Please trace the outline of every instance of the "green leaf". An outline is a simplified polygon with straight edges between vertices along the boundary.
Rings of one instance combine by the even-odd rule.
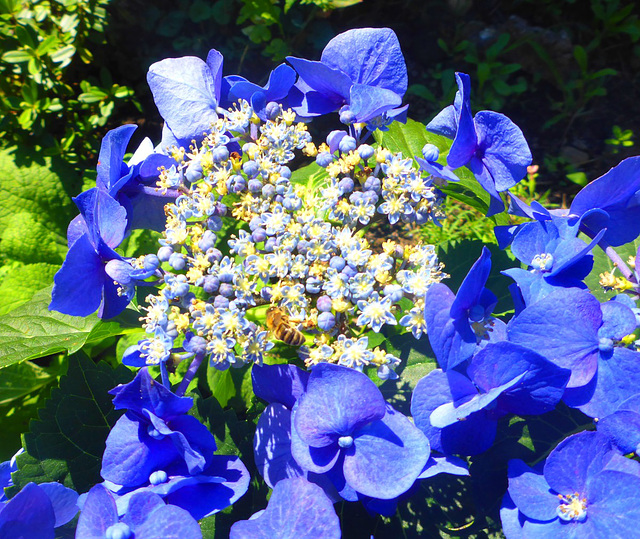
[[[614,265],[610,258],[606,255],[602,249],[596,246],[592,251],[594,258],[594,265],[592,270],[585,280],[585,282],[596,298],[602,302],[607,301],[619,293],[615,290],[605,291],[599,283],[600,279],[600,274],[607,272],[612,272],[614,269]],[[623,246],[613,248],[624,262],[628,262],[629,257],[635,258],[637,251],[640,246],[640,237],[635,240]],[[623,276],[617,269],[613,274],[618,277]],[[587,237],[582,239],[589,241]]]
[[[74,55],[76,50],[75,46],[71,45],[67,45],[50,54],[50,57],[53,62],[61,64],[61,66],[65,66],[70,62]]]
[[[0,281],[0,316],[7,314],[30,300],[36,292],[50,286],[54,276],[60,267],[59,264],[40,263],[36,263],[24,265],[20,263],[16,263],[9,266],[4,267],[5,272]]]
[[[38,418],[38,410],[43,407],[46,399],[49,395],[50,386],[45,386],[41,390],[17,400],[12,401],[6,405],[0,406],[0,432],[2,432],[2,436],[0,436],[0,462],[10,459],[22,446],[21,438],[22,434],[28,431],[30,421]]]
[[[31,362],[27,361],[19,364],[15,364],[0,370],[0,406],[5,405],[14,400],[18,399],[36,391],[53,382],[56,378],[57,373],[55,368],[50,370],[38,366]]]
[[[18,457],[17,461],[19,470],[12,476],[15,485],[14,492],[31,481],[38,483],[56,481],[79,492],[85,492],[102,480],[99,474],[106,439],[110,430],[122,413],[114,409],[111,396],[107,392],[117,385],[129,382],[134,375],[122,365],[114,370],[104,362],[95,364],[83,354],[77,354],[69,358],[69,366],[67,374],[61,378],[59,387],[52,391],[51,398],[39,414],[39,420],[31,423],[29,432],[24,435],[24,447],[26,452]]]
[[[28,51],[20,50],[15,51],[8,51],[2,55],[2,60],[11,63],[20,63],[29,61],[33,57]]]
[[[327,185],[327,181],[329,176],[325,169],[319,165],[315,161],[301,168],[297,168],[291,175],[291,182],[297,184],[305,186],[308,193],[316,193],[321,188]]]
[[[109,337],[140,330],[133,320],[129,320],[125,317],[138,318],[136,316],[125,314],[109,321],[102,321],[94,314],[87,317],[74,317],[47,310],[51,297],[51,287],[36,293],[31,300],[7,314],[0,317],[0,368],[29,359],[41,357],[60,352],[74,353],[86,344],[93,343]]]
[[[222,371],[216,369],[209,364],[207,367],[207,381],[213,397],[217,400],[222,407],[226,407],[229,402],[236,394],[236,387],[233,380],[230,369]]]

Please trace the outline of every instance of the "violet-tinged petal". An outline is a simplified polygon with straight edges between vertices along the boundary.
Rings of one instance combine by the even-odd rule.
[[[175,201],[175,196],[168,193],[164,195],[150,187],[144,187],[143,189],[129,196],[130,211],[129,214],[129,225],[131,229],[146,229],[158,231],[163,231],[166,223],[166,217],[164,213],[164,208],[166,204]]]
[[[114,317],[121,313],[127,306],[131,300],[132,296],[127,294],[123,295],[120,292],[120,287],[111,281],[107,280],[104,285],[103,290],[103,299],[97,313],[98,317],[102,319],[109,319]]]
[[[458,401],[463,399],[465,395],[477,395],[477,389],[467,377],[455,371],[444,372],[438,369],[433,371],[418,382],[412,396],[411,410],[416,426],[425,433],[430,442],[432,449],[447,454],[459,454],[470,455],[482,453],[491,445],[495,437],[497,426],[497,421],[488,418],[484,411],[477,412],[468,416],[465,420],[441,429],[432,426],[429,418],[431,414],[438,406],[454,400]]]
[[[215,95],[217,100],[221,94],[222,77],[223,67],[223,55],[215,49],[211,49],[208,54],[206,59],[206,63],[210,70],[212,76],[213,82],[214,95]]]
[[[96,252],[87,233],[78,239],[70,248],[60,270],[54,275],[54,285],[52,293],[52,300],[49,306],[49,310],[55,310],[73,316],[88,316],[97,310],[101,303],[105,277],[102,260]],[[81,275],[82,279],[77,278]]]
[[[621,404],[638,393],[640,386],[640,353],[629,349],[615,347],[611,355],[605,358],[603,353],[598,362],[598,369],[596,374],[590,382],[585,386],[568,390],[564,397],[565,402],[570,406],[580,409],[583,413],[595,418],[602,418],[618,410]]]
[[[301,439],[307,444],[314,447],[321,447],[334,443],[338,436],[350,435],[361,426],[385,416],[385,401],[380,391],[370,379],[364,374],[349,368],[325,363],[320,363],[314,367],[308,381],[306,393],[301,397],[292,418],[293,425]]]
[[[94,188],[82,193],[73,199],[85,220],[91,240],[95,248],[99,250],[98,240],[102,239],[106,245],[112,249],[120,245],[125,236],[127,221],[127,213],[124,207],[104,190]]]
[[[468,464],[462,459],[451,456],[435,456],[431,454],[422,472],[418,477],[418,479],[426,479],[442,473],[459,476],[469,476]]]
[[[488,193],[490,198],[489,203],[489,207],[486,215],[489,217],[501,213],[504,209],[504,203],[495,186],[495,182],[490,171],[487,167],[485,162],[476,155],[474,155],[467,165],[474,175],[476,179],[483,189]]]
[[[622,409],[600,419],[597,424],[597,430],[607,436],[612,442],[623,454],[634,453],[640,444],[640,413],[634,411]]]
[[[119,179],[126,174],[127,167],[124,163],[124,156],[129,142],[134,132],[138,126],[134,124],[128,124],[109,131],[102,140],[100,152],[98,160],[96,185],[100,188],[107,190],[114,186]]]
[[[524,373],[523,373],[499,386],[490,389],[484,393],[477,393],[469,399],[466,399],[462,402],[448,402],[440,406],[433,411],[430,416],[430,421],[431,425],[437,428],[444,428],[464,420],[471,415],[490,406],[493,403],[505,392],[519,383],[524,376]]]
[[[306,60],[301,58],[287,57],[287,61],[291,64],[306,85],[323,96],[328,101],[335,105],[334,110],[338,108],[348,100],[349,95],[349,91],[353,83],[351,79],[343,72],[337,69],[331,67],[322,62]]]
[[[595,208],[603,209],[611,217],[608,221],[603,219],[597,214],[583,218],[583,224],[594,233],[598,232],[604,225],[608,229],[603,240],[615,247],[631,242],[640,234],[640,219],[638,219],[638,202],[636,193],[640,190],[640,157],[629,157],[603,175],[586,186],[575,196],[570,208],[570,214],[580,216]]]
[[[422,170],[433,176],[453,182],[459,182],[460,178],[447,166],[444,166],[436,162],[430,162],[418,157],[413,157],[419,164]]]
[[[61,526],[73,519],[79,510],[77,504],[78,494],[73,490],[57,482],[47,482],[39,484],[39,487],[46,493],[50,500],[55,514],[55,527]]]
[[[159,538],[168,539],[202,539],[202,533],[198,522],[185,509],[171,505],[166,505],[161,502],[161,505],[156,507],[153,511],[147,513],[148,517],[146,520],[135,528],[135,539],[155,539]]]
[[[147,75],[147,80],[160,114],[176,137],[180,139],[185,139],[202,137],[203,133],[209,131],[211,124],[217,120],[216,108],[218,103],[219,93],[219,87],[216,89],[218,73],[213,73],[210,67],[200,58],[189,56],[179,58],[169,58],[152,64]]]
[[[598,337],[619,340],[635,331],[637,324],[635,316],[632,310],[621,302],[615,301],[607,301],[601,305],[603,319],[603,323],[598,332]]]
[[[483,291],[491,270],[491,252],[484,246],[480,256],[475,262],[462,282],[454,300],[451,306],[451,317],[456,318],[463,316],[472,307],[479,303]]]
[[[354,120],[358,122],[366,122],[378,116],[388,110],[399,106],[402,102],[402,97],[391,90],[377,87],[360,84],[354,84],[350,89],[349,110],[354,114]]]
[[[110,492],[103,485],[99,484],[93,487],[89,492],[85,500],[80,514],[76,531],[76,537],[79,539],[103,539],[108,528],[118,522],[118,513],[116,508],[116,504]]]
[[[478,139],[477,145],[482,155],[482,160],[492,179],[497,191],[502,192],[516,185],[527,174],[527,167],[532,163],[532,155],[522,132],[507,116],[491,111],[479,111],[474,118],[475,129]]]
[[[44,491],[34,483],[28,483],[20,492],[0,508],[0,538],[54,539],[55,515],[50,500]]]
[[[543,521],[548,521],[557,518],[558,494],[551,491],[542,473],[537,473],[519,459],[509,460],[508,470],[509,482],[508,493],[519,510],[528,518]]]
[[[159,417],[166,420],[185,414],[191,409],[194,400],[190,397],[179,397],[152,378],[147,369],[143,369],[138,372],[133,380],[127,384],[121,384],[108,392],[114,396],[113,402],[116,409],[127,409],[142,414],[147,410]]]
[[[341,537],[339,520],[331,502],[324,493],[321,488],[303,478],[281,480],[275,487],[266,509],[249,520],[239,521],[232,526],[230,532],[230,539],[272,539],[276,536],[280,539],[315,539],[320,537],[328,539],[337,539]]]
[[[559,367],[539,354],[527,348],[506,341],[486,345],[471,361],[467,373],[481,391],[490,392],[492,388],[505,387],[498,399],[498,409],[521,415],[535,415],[544,413],[553,409],[561,399],[570,375],[570,370]],[[517,379],[517,385],[511,382]]]
[[[310,446],[303,441],[293,426],[295,421],[295,412],[292,418],[291,445],[291,453],[295,460],[303,470],[312,472],[322,474],[332,469],[336,464],[341,453],[340,448],[337,442],[337,435],[334,443],[321,447],[314,447]]]
[[[253,443],[255,464],[267,484],[272,488],[282,479],[294,477],[306,476],[306,473],[294,459],[291,450],[291,411],[281,404],[272,402],[264,411],[258,421]]]
[[[510,322],[508,326],[509,340],[532,349],[563,368],[569,368],[572,372],[567,387],[576,387],[584,385],[593,377],[597,368],[597,353],[598,347],[597,332],[602,322],[602,315],[599,302],[590,293],[572,289],[562,289],[551,293],[541,300],[529,306]]]
[[[286,364],[270,365],[264,364],[261,366],[253,365],[251,373],[253,388],[255,395],[269,403],[280,403],[291,409],[306,389],[309,373],[293,365]]]
[[[633,475],[640,478],[640,463],[632,458],[628,458],[620,454],[613,454],[607,463],[604,469],[606,470],[617,471]]]
[[[133,529],[141,525],[149,518],[152,511],[159,507],[166,507],[164,502],[160,496],[152,492],[140,492],[133,495],[129,502],[128,509],[122,520]]]
[[[457,131],[453,142],[447,157],[447,162],[450,167],[454,169],[466,165],[475,153],[478,147],[478,142],[470,105],[470,77],[463,73],[456,73],[455,75],[459,90],[457,97],[459,96],[461,100],[461,106],[457,113]]]
[[[629,474],[616,471],[606,470],[590,478],[586,495],[588,502],[588,518],[585,524],[590,524],[593,531],[591,536],[595,538],[614,537],[632,537],[637,536],[640,522],[640,505],[636,504],[640,496],[640,478]]]
[[[407,491],[413,484],[426,464],[430,453],[430,447],[426,436],[403,415],[389,406],[386,414],[380,421],[375,421],[359,429],[354,433],[353,452],[345,452],[344,465],[345,480],[358,492],[375,498],[392,499]]]
[[[523,527],[525,523],[525,518],[523,514],[519,512],[515,504],[507,492],[503,498],[500,510],[500,519],[503,532],[508,539],[518,539],[523,537]]]
[[[211,465],[206,471],[207,475],[212,476],[212,482],[204,481],[179,488],[166,496],[164,501],[168,504],[176,505],[186,510],[197,520],[218,512],[231,505],[247,492],[250,476],[246,468],[240,459],[234,456],[228,456],[214,455]],[[222,482],[218,482],[217,478],[222,478]]]
[[[445,370],[451,369],[471,357],[477,347],[477,338],[466,317],[455,319],[450,316],[451,307],[456,297],[445,284],[435,283],[428,289],[425,299],[425,320],[428,330],[428,338],[440,366]]]
[[[333,38],[324,48],[321,58],[322,62],[347,74],[352,82],[388,89],[403,96],[406,91],[408,81],[405,61],[396,35],[390,28],[361,28],[347,31]]]
[[[612,455],[612,447],[607,437],[600,433],[584,431],[563,440],[550,454],[544,466],[544,477],[551,488],[559,494],[585,493],[588,477],[602,470]]]
[[[433,133],[452,139],[455,137],[457,126],[457,113],[454,105],[449,105],[442,110],[436,117],[432,119],[426,127],[427,130]]]
[[[150,437],[147,431],[148,425],[132,418],[126,413],[115,424],[108,436],[102,462],[101,476],[108,481],[129,487],[136,487],[146,482],[153,471],[164,467],[179,456],[172,441],[167,437],[157,440]]]

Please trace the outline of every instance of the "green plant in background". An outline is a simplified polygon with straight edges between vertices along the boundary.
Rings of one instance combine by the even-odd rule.
[[[0,5],[0,44],[3,52],[0,58],[0,134],[4,145],[16,144],[36,147],[46,155],[63,155],[68,163],[80,165],[83,158],[94,153],[98,149],[101,132],[96,128],[104,127],[118,105],[134,101],[132,89],[114,83],[109,72],[103,67],[95,78],[93,48],[106,42],[105,31],[108,20],[107,9],[110,0],[71,0],[39,1],[1,0]]]
[[[612,137],[605,140],[605,144],[609,145],[611,149],[614,154],[619,152],[621,148],[626,148],[631,147],[635,144],[633,140],[634,134],[631,129],[627,129],[623,131],[618,125],[614,125],[612,129]]]

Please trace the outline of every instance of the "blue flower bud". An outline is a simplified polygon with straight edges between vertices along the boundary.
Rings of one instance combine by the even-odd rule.
[[[292,195],[294,196],[288,196],[284,198],[283,205],[286,210],[292,212],[299,210],[302,206],[302,201],[298,196]]]
[[[342,272],[348,279],[353,277],[358,273],[357,269],[355,269],[348,265],[347,265],[343,268]]]
[[[266,287],[265,285],[260,291],[260,295],[262,299],[268,302],[270,302],[272,297],[272,291],[271,287]]]
[[[372,190],[366,190],[368,191],[363,191],[363,195],[362,197],[365,201],[366,203],[371,204],[376,204],[379,198],[379,197],[378,193]]]
[[[132,535],[132,530],[126,523],[122,522],[117,523],[112,525],[107,528],[104,535],[105,539],[129,539]]]
[[[243,171],[248,177],[252,178],[258,174],[259,168],[258,164],[254,161],[253,160],[249,160],[245,162],[244,162],[242,166]]]
[[[330,260],[329,266],[337,271],[341,271],[345,267],[346,263],[345,259],[339,256],[333,256]]]
[[[270,199],[274,197],[276,190],[274,186],[270,184],[267,184],[263,186],[262,190],[262,194],[265,199]]]
[[[183,254],[177,253],[172,253],[168,261],[170,266],[174,269],[179,271],[185,268],[186,263],[186,259]]]
[[[247,186],[246,181],[241,175],[236,175],[232,177],[232,191],[235,193],[239,193],[245,190]]]
[[[331,312],[323,312],[318,315],[317,323],[320,329],[324,331],[330,331],[334,327],[336,322],[335,317]]]
[[[252,241],[255,243],[259,243],[264,242],[267,238],[266,230],[263,228],[259,227],[252,231]]]
[[[273,252],[277,244],[276,238],[272,237],[269,237],[265,243],[264,247],[265,251],[269,252]]]
[[[313,294],[318,294],[321,290],[323,282],[322,279],[315,277],[308,277],[306,284],[306,289],[308,293]]]
[[[435,145],[428,143],[422,149],[422,153],[425,160],[433,162],[438,160],[439,156],[439,149]]]
[[[281,113],[282,109],[280,105],[277,103],[272,101],[268,103],[267,104],[265,110],[267,118],[271,120],[274,120]]]
[[[213,248],[207,251],[207,260],[211,263],[219,262],[223,257],[222,253],[219,249],[215,248]]]
[[[215,233],[210,230],[204,232],[202,237],[198,243],[198,247],[199,247],[201,251],[205,252],[214,247],[217,239]]]
[[[207,275],[204,279],[203,287],[204,291],[208,294],[213,294],[217,292],[219,288],[220,282],[218,278],[212,275]]]
[[[158,470],[151,473],[149,477],[149,483],[155,486],[167,482],[168,478],[166,471],[162,470]],[[206,342],[205,345],[206,347]]]
[[[262,182],[258,179],[251,179],[248,183],[248,190],[252,193],[260,193],[262,190],[263,186]]]
[[[160,265],[160,260],[155,254],[149,254],[144,257],[143,266],[146,271],[155,271]]]
[[[164,435],[159,432],[152,424],[149,424],[147,428],[147,434],[152,438],[156,440],[160,440],[164,438]]]
[[[362,159],[366,160],[370,158],[374,155],[375,151],[374,148],[367,144],[363,144],[358,147],[358,153]]]
[[[185,176],[186,180],[192,183],[202,178],[203,174],[202,165],[200,160],[192,160],[186,169]]]
[[[369,176],[365,181],[364,186],[363,184],[363,189],[369,191],[373,191],[380,194],[381,188],[381,180],[374,176]]]
[[[339,119],[340,117],[340,122],[347,125],[353,124],[356,118],[355,114],[350,110],[344,107],[342,108],[340,112]]]
[[[225,216],[227,212],[227,206],[221,202],[217,202],[216,206],[215,215],[221,217]]]
[[[292,174],[292,172],[290,168],[284,165],[281,165],[279,169],[279,174],[284,178],[290,179]]]
[[[222,221],[220,217],[215,216],[211,217],[207,220],[207,228],[215,232],[220,231],[222,228]]]
[[[355,150],[357,144],[355,138],[350,136],[346,136],[342,138],[339,144],[339,148],[341,152],[346,153],[350,152]]]
[[[331,311],[332,307],[332,301],[330,297],[326,295],[323,295],[318,298],[316,303],[316,307],[319,311],[323,312],[327,312]]]
[[[317,154],[316,159],[316,163],[320,166],[324,168],[326,168],[334,159],[333,155],[328,152],[321,152]]]
[[[157,253],[158,259],[162,262],[168,262],[168,261],[170,257],[173,253],[173,249],[169,246],[162,246],[158,251],[158,255]]]
[[[340,181],[338,185],[342,191],[343,194],[351,193],[353,191],[354,187],[354,182],[351,178],[347,177],[346,177],[341,180]]]
[[[352,192],[349,198],[349,201],[353,204],[357,203],[359,199],[360,200],[362,198],[363,194],[361,191],[354,191],[356,192]]]
[[[228,160],[229,156],[229,152],[226,146],[218,146],[211,151],[211,157],[214,162],[219,162]]]
[[[229,299],[221,295],[219,295],[215,297],[213,304],[215,308],[219,310],[226,309],[228,308],[229,304]]]

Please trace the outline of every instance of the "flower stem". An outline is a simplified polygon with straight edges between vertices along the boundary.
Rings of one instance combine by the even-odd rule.
[[[184,395],[190,383],[194,377],[204,358],[206,354],[202,353],[197,353],[193,359],[187,371],[176,392],[176,395],[180,396]]]

